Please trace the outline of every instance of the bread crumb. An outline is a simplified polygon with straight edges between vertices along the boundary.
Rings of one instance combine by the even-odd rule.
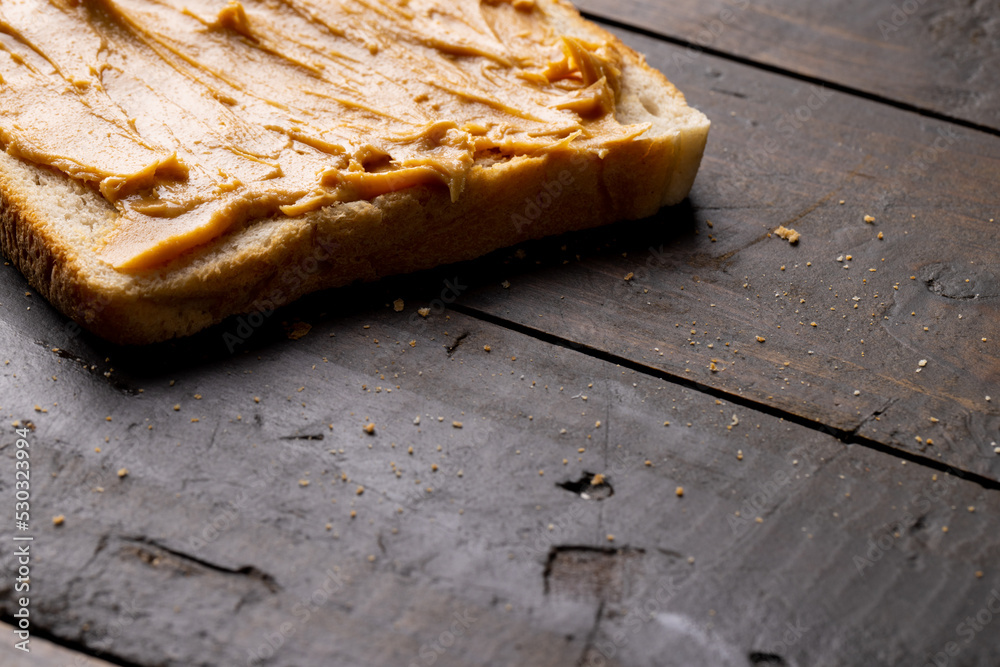
[[[503,289],[508,289],[510,286],[510,282],[506,280],[501,283],[501,287],[505,288]]]
[[[684,489],[681,485],[675,488],[675,493],[677,497],[683,497],[684,493]]]
[[[65,519],[64,515],[60,515],[53,516],[52,521],[53,525],[60,526],[64,523]]]
[[[873,216],[869,215],[865,215],[863,220],[867,223],[872,224],[875,222],[875,218]]]
[[[404,300],[400,298],[401,299],[396,299],[393,303],[393,307],[395,312],[402,312],[404,309]]]
[[[483,348],[485,352],[491,352],[491,346],[487,344]]]
[[[785,228],[782,224],[773,232],[779,237],[786,240],[791,244],[796,244],[802,236],[795,229]]]
[[[463,428],[463,423],[459,421],[454,421],[453,420],[452,425],[454,428],[459,429]]]
[[[615,540],[615,536],[612,534],[608,534],[606,537],[607,541],[612,542]]]
[[[630,272],[624,276],[624,280],[627,281],[631,281],[634,277],[634,272]]]
[[[595,428],[600,428],[601,426],[601,421],[599,420],[598,419],[595,423]]]
[[[372,422],[370,422],[364,426],[363,429],[366,433],[371,434],[369,435],[374,434],[375,428],[375,424]]]
[[[308,334],[312,327],[313,326],[303,321],[299,321],[292,324],[287,330],[287,337],[292,340],[299,340]]]
[[[605,475],[602,473],[598,473],[593,476],[590,482],[590,484],[595,486],[603,484],[605,481]]]
[[[118,478],[122,478],[126,477],[129,473],[128,469],[123,467],[124,468],[120,468],[117,472]]]
[[[760,336],[756,336],[756,338],[757,342],[762,343],[764,343],[766,339],[764,337]]]
[[[309,480],[304,479],[300,479],[298,483],[299,483],[300,487],[306,487],[310,484]]]
[[[928,363],[926,359],[922,359],[918,362],[918,366],[921,367],[925,367],[927,364]]]
[[[879,240],[883,240],[884,238],[883,232],[880,231],[877,236],[877,237]]]
[[[357,496],[363,495],[364,491],[364,486],[358,486],[356,490],[356,495],[359,495]]]

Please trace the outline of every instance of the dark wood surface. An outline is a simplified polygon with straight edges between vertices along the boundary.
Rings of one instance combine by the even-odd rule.
[[[29,426],[33,469],[32,630],[84,664],[94,658],[120,665],[788,665],[997,665],[1000,652],[992,595],[1000,589],[1000,455],[1000,390],[997,229],[1000,140],[991,133],[781,74],[725,55],[698,54],[693,64],[675,66],[687,47],[654,38],[655,22],[686,5],[587,2],[585,8],[647,30],[615,32],[662,70],[713,120],[709,149],[689,201],[650,220],[544,241],[437,271],[309,296],[247,331],[237,319],[186,340],[145,348],[117,348],[78,331],[36,295],[10,266],[0,272],[0,413],[4,418],[0,491],[10,502],[0,540],[12,543],[14,422]],[[811,17],[772,54],[784,70],[806,72],[803,51],[833,48],[811,38],[819,11],[801,5],[797,15]],[[833,65],[814,74],[857,91],[883,76],[879,93],[891,98],[900,85],[877,66],[864,73]],[[16,610],[12,549],[3,548],[0,613],[9,625]],[[797,246],[767,235],[781,223],[803,233]],[[0,652],[1,664],[47,664],[41,647],[25,660]],[[943,149],[918,160],[940,135]],[[798,127],[784,119],[805,107]],[[928,0],[921,12],[947,10]]]
[[[985,400],[1000,383],[1000,255],[997,251],[1000,159],[1000,139],[705,55],[697,69],[670,71],[676,46],[622,33],[625,40],[670,74],[691,102],[715,119],[706,156],[688,205],[666,210],[648,222],[539,244],[512,262],[510,290],[493,285],[463,297],[460,305],[591,347],[660,374],[769,407],[850,438],[860,438],[1000,480],[1000,457],[992,452],[1000,424],[1000,401]],[[914,160],[942,134],[949,136],[925,171]],[[803,234],[795,247],[769,234],[782,223]],[[797,127],[783,120],[812,102],[819,108]]]
[[[718,52],[763,66],[840,86],[897,105],[956,120],[996,132],[1000,131],[1000,95],[998,89],[1000,66],[1000,12],[992,0],[944,0],[885,2],[838,1],[809,3],[798,0],[677,0],[654,2],[646,0],[579,0],[576,6],[590,14],[662,36],[693,50],[671,57],[677,67],[697,66],[696,51]]]

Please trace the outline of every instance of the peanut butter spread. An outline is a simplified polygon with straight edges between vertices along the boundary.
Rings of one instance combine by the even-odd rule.
[[[142,0],[2,0],[0,12],[0,142],[10,154],[91,184],[119,213],[97,248],[100,257],[120,271],[145,270],[251,220],[277,215],[297,216],[333,203],[360,200],[419,185],[443,186],[457,199],[477,158],[490,153],[509,157],[572,150],[595,150],[640,136],[649,126],[619,124],[613,115],[621,71],[618,51],[607,43],[590,43],[559,33],[533,0],[245,0]]]

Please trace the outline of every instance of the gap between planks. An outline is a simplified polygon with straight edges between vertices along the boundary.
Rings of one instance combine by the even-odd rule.
[[[798,80],[808,84],[817,85],[845,94],[861,98],[938,121],[952,124],[968,129],[1000,137],[1000,130],[984,125],[955,117],[898,100],[797,72],[780,66],[759,62],[752,59],[708,46],[701,46],[681,38],[670,36],[649,28],[634,25],[621,20],[588,12],[581,12],[582,17],[600,24],[641,35],[681,47],[693,49],[699,52],[782,76]]]
[[[122,667],[144,667],[136,663],[125,661],[110,653],[94,649],[77,642],[55,636],[33,624],[30,633],[30,653],[24,655],[9,642],[5,641],[0,650],[0,664],[9,665],[22,663],[10,661],[23,657],[24,665],[35,667],[64,667],[71,665],[82,667],[111,667],[115,665]],[[4,614],[0,619],[0,633],[11,636],[16,624],[17,619]]]
[[[451,309],[479,320],[555,346],[566,348],[604,362],[613,364],[680,387],[694,390],[718,399],[724,399],[733,404],[765,414],[834,437],[846,445],[856,445],[972,482],[984,489],[994,491],[1000,490],[1000,482],[985,476],[963,470],[954,466],[904,450],[897,449],[858,434],[861,428],[872,418],[885,410],[889,404],[867,416],[852,430],[839,429],[751,399],[738,394],[732,393],[677,375],[583,344],[574,342],[556,335],[496,316],[478,309],[458,304],[452,304]]]

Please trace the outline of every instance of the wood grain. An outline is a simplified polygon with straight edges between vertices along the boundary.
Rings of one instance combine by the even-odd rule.
[[[471,313],[483,313],[540,335],[551,335],[672,378],[697,384],[827,429],[845,439],[861,438],[999,480],[1000,458],[993,451],[1000,441],[1000,378],[1000,264],[995,217],[1000,209],[1000,139],[704,55],[699,66],[674,81],[713,121],[708,150],[689,202],[645,221],[525,246],[495,262],[495,280],[465,294],[459,303]],[[624,41],[646,54],[651,64],[666,69],[679,48],[623,32]],[[799,230],[803,238],[794,246],[770,234],[781,224]]]
[[[931,0],[889,3],[839,2],[803,2],[799,0],[673,0],[669,2],[650,2],[646,0],[575,0],[576,6],[587,12],[668,37],[699,49],[721,52],[845,87],[996,131],[1000,130],[1000,98],[997,74],[1000,70],[1000,24],[995,3],[985,0],[966,2]],[[674,61],[675,68],[698,68],[693,51],[680,54]]]
[[[31,428],[32,627],[71,650],[68,664],[110,663],[129,666],[314,665],[818,666],[947,664],[988,667],[1000,663],[1000,634],[992,631],[1000,598],[1000,466],[990,442],[1000,441],[1000,377],[1000,264],[996,240],[1000,147],[996,137],[704,54],[635,34],[622,33],[713,119],[709,149],[690,202],[648,220],[531,244],[468,263],[361,287],[316,294],[267,316],[234,319],[190,339],[146,348],[119,348],[84,333],[39,299],[11,267],[0,267],[0,498],[13,497],[15,424]],[[10,549],[0,551],[0,617],[9,624],[15,609]],[[651,26],[676,8],[624,1],[613,11]],[[796,246],[768,235],[781,223],[804,234]],[[9,516],[0,540],[11,545]]]
[[[337,294],[337,309],[321,316],[330,295],[310,297],[259,326],[234,355],[223,342],[234,323],[173,345],[127,350],[59,329],[63,318],[42,302],[18,309],[25,287],[20,275],[0,272],[0,300],[10,363],[2,369],[2,415],[32,426],[33,612],[37,626],[69,645],[126,665],[310,664],[501,665],[875,664],[885,655],[911,665],[957,640],[955,626],[984,606],[1000,582],[999,495],[970,482],[856,446],[802,426],[442,308],[439,297],[467,284],[461,271],[413,277]],[[985,631],[961,647],[968,664],[986,664],[1000,652],[1000,636]],[[1,438],[0,495],[9,496],[14,437],[9,425]],[[13,614],[11,583],[0,580],[0,614]],[[436,311],[425,320],[414,311],[425,304]],[[401,313],[388,304],[401,296],[406,304]]]

